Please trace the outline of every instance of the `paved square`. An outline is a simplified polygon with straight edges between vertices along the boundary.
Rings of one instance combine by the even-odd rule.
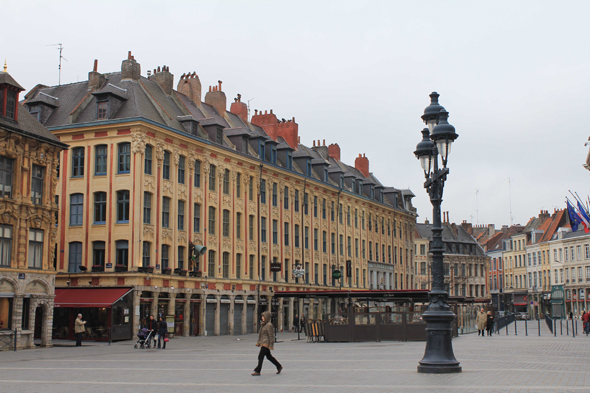
[[[424,342],[307,343],[303,341],[290,341],[298,336],[292,333],[281,333],[273,354],[285,366],[282,375],[276,375],[273,366],[266,360],[260,377],[250,376],[257,360],[256,335],[178,338],[171,340],[166,350],[135,350],[131,341],[111,344],[89,343],[81,348],[63,347],[0,353],[0,392],[125,392],[302,392],[426,392],[590,392],[590,338],[583,335],[573,338],[565,335],[553,337],[543,323],[539,338],[536,321],[529,322],[529,336],[525,336],[524,320],[518,323],[518,336],[514,336],[514,325],[509,326],[509,336],[503,333],[489,337],[479,337],[475,334],[463,335],[453,341],[455,353],[463,368],[463,373],[448,375],[426,375],[416,373],[416,367],[424,352]]]

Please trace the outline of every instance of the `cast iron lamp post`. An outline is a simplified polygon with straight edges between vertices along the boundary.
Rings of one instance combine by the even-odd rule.
[[[422,117],[428,128],[422,130],[423,139],[418,145],[414,153],[419,160],[426,179],[424,186],[429,194],[433,209],[432,247],[429,249],[432,254],[432,288],[429,294],[429,305],[423,317],[427,324],[427,342],[424,356],[418,366],[418,373],[456,373],[462,370],[454,355],[452,347],[452,323],[455,317],[447,302],[448,296],[444,286],[443,245],[442,239],[441,206],[444,184],[449,171],[447,164],[452,142],[458,137],[453,126],[447,123],[448,113],[438,102],[438,94],[434,92],[430,94],[431,104],[426,108]],[[439,165],[439,154],[441,159],[442,169]]]

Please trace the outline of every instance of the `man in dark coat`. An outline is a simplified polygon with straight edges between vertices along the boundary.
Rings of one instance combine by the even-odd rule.
[[[151,332],[149,342],[147,343],[148,347],[152,347],[152,338],[154,341],[154,346],[155,344],[155,335],[158,328],[158,322],[155,320],[153,315],[150,315],[146,325],[147,330]]]
[[[295,315],[293,322],[294,327],[296,332],[299,332],[300,330],[299,320],[298,315]]]

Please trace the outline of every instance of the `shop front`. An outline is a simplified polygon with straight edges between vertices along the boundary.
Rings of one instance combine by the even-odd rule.
[[[75,339],[74,324],[78,314],[82,314],[82,319],[86,321],[84,339],[86,340],[105,341],[128,340],[133,338],[133,329],[132,325],[133,315],[131,288],[56,288],[55,293],[53,325],[53,339]]]

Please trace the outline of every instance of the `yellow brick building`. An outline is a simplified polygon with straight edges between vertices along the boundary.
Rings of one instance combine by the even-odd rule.
[[[129,54],[119,73],[99,74],[96,64],[87,81],[63,86],[35,88],[29,95],[28,102],[46,96],[55,98],[54,106],[45,105],[45,125],[71,149],[61,155],[61,170],[56,194],[60,205],[56,285],[64,290],[75,288],[129,288],[129,306],[111,308],[111,319],[121,322],[110,331],[114,338],[128,338],[148,314],[160,314],[174,319],[176,334],[239,334],[256,331],[259,309],[266,308],[275,291],[283,290],[327,289],[341,284],[331,279],[333,269],[346,273],[346,261],[350,260],[350,277],[343,278],[343,288],[369,288],[372,273],[387,271],[388,288],[411,289],[413,280],[413,237],[416,213],[411,204],[412,192],[383,186],[369,170],[369,159],[363,155],[351,166],[341,163],[339,145],[315,142],[312,148],[300,144],[296,120],[279,120],[272,111],[256,112],[251,118],[239,94],[229,109],[220,82],[201,99],[201,84],[197,74],[183,74],[174,91],[173,76],[165,65],[142,77],[138,62]],[[277,317],[280,328],[291,329],[294,313],[306,312],[311,319],[331,310],[336,305],[312,299],[296,303],[292,300],[279,302]],[[191,243],[207,247],[206,254],[193,261],[190,254]],[[297,265],[305,269],[305,276],[297,280],[291,272]],[[71,313],[62,312],[57,318],[65,324]],[[106,339],[103,326],[94,338]],[[100,321],[99,309],[92,317]]]

